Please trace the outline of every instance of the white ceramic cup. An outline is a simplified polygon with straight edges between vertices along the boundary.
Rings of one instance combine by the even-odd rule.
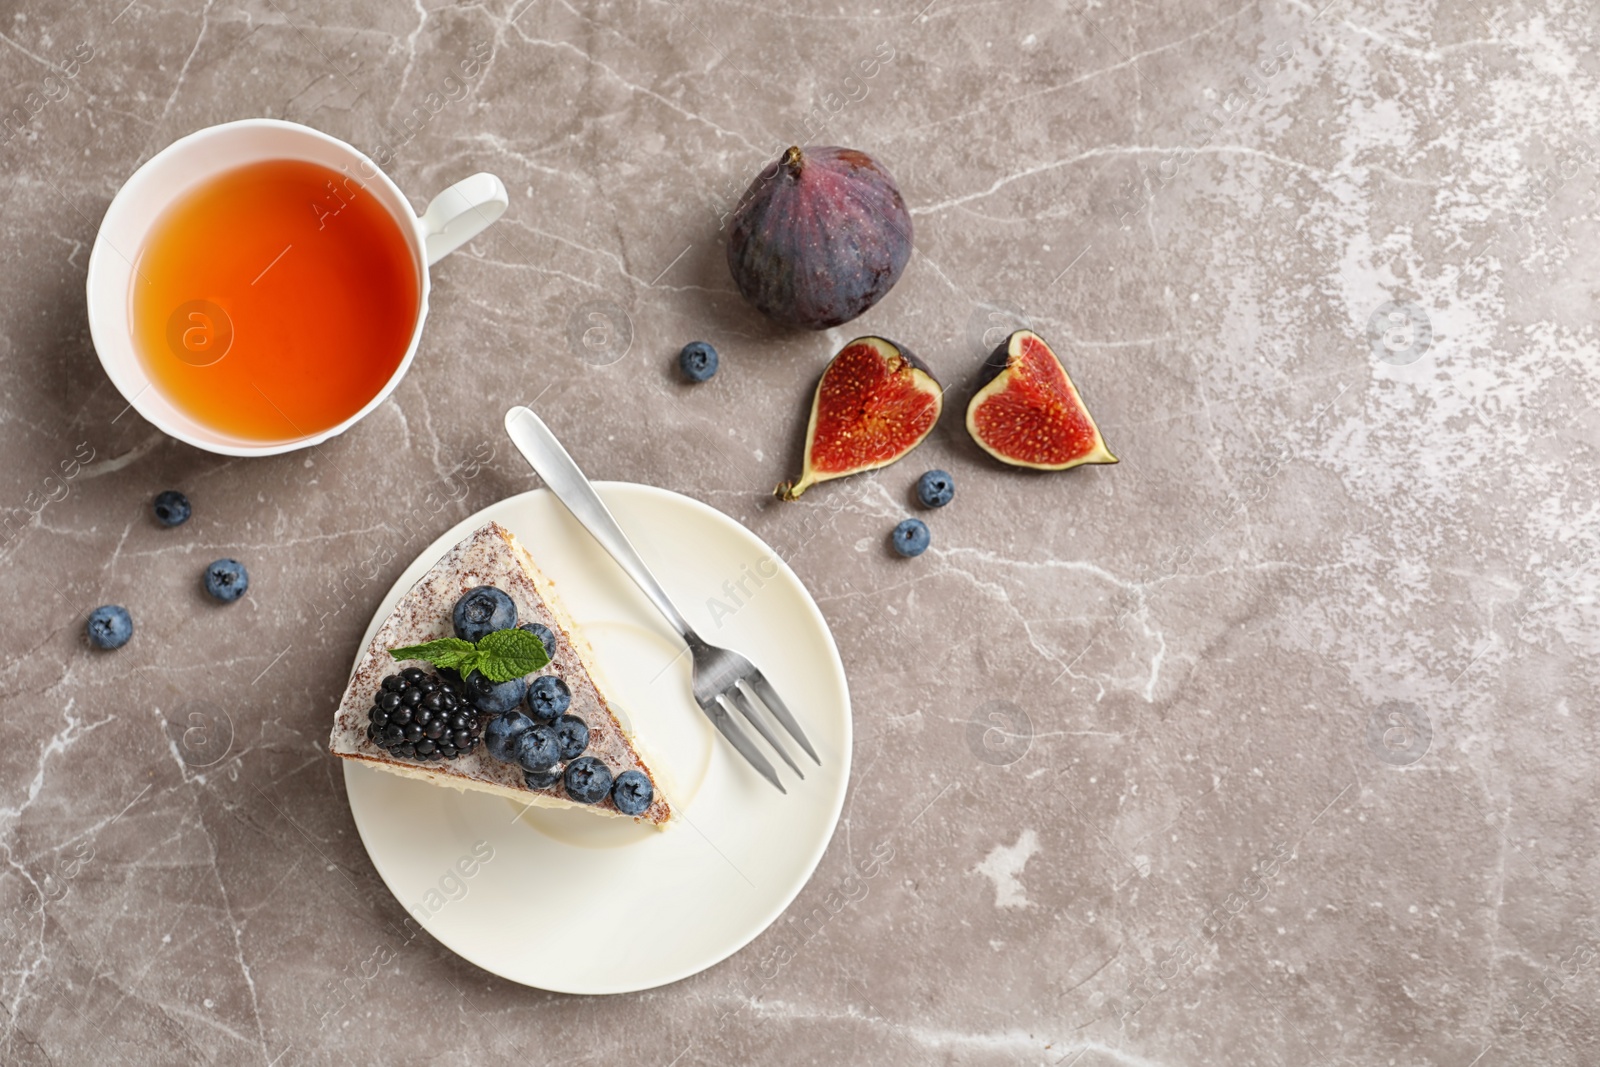
[[[241,456],[271,455],[316,445],[348,429],[389,396],[413,362],[429,307],[429,266],[482,232],[505,212],[509,201],[501,180],[483,172],[451,185],[432,200],[419,218],[401,191],[366,155],[347,143],[312,128],[280,120],[250,119],[209,127],[181,138],[144,163],[115,195],[102,221],[88,263],[87,298],[90,333],[103,368],[122,395],[146,420],[173,437],[214,453]],[[237,166],[273,159],[296,159],[317,163],[349,175],[386,207],[407,239],[417,269],[419,304],[406,353],[386,383],[360,410],[336,426],[315,434],[278,441],[258,441],[233,437],[201,423],[177,407],[152,383],[136,350],[132,327],[130,293],[135,261],[152,226],[166,208],[196,184]]]

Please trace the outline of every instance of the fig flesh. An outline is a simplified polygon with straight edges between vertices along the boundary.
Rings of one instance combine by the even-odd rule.
[[[816,483],[886,466],[907,454],[930,433],[942,410],[943,390],[924,364],[906,348],[881,337],[867,336],[850,341],[830,362],[816,388],[807,428],[802,473],[798,480],[778,486],[774,495],[792,501]]]
[[[1111,464],[1117,462],[1057,356],[1043,339],[1031,331],[1018,330],[992,352],[985,363],[985,382],[971,398],[966,415],[967,430],[979,446],[997,459],[1010,465],[1045,470],[1062,470],[1085,464]]]
[[[912,220],[894,180],[883,166],[863,152],[835,146],[792,147],[751,182],[732,217],[727,248],[729,269],[739,292],[761,312],[782,324],[817,330],[827,329],[856,318],[881,299],[898,280],[912,252]]]

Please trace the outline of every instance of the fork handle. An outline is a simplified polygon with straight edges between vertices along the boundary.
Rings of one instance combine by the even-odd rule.
[[[545,423],[529,407],[515,406],[505,415],[505,428],[512,441],[550,490],[612,557],[691,647],[703,643],[669,598],[589,481]]]

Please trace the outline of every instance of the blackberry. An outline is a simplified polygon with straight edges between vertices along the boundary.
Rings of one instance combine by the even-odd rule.
[[[438,675],[413,667],[385,677],[375,695],[368,713],[367,739],[391,755],[423,761],[452,760],[475,749],[481,740],[485,718],[472,704],[460,679]]]

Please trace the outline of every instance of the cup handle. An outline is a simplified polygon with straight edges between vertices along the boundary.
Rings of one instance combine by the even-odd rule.
[[[433,198],[420,220],[424,233],[427,261],[430,266],[482,232],[506,211],[509,201],[505,187],[499,178],[489,173],[478,173],[452,185]]]

